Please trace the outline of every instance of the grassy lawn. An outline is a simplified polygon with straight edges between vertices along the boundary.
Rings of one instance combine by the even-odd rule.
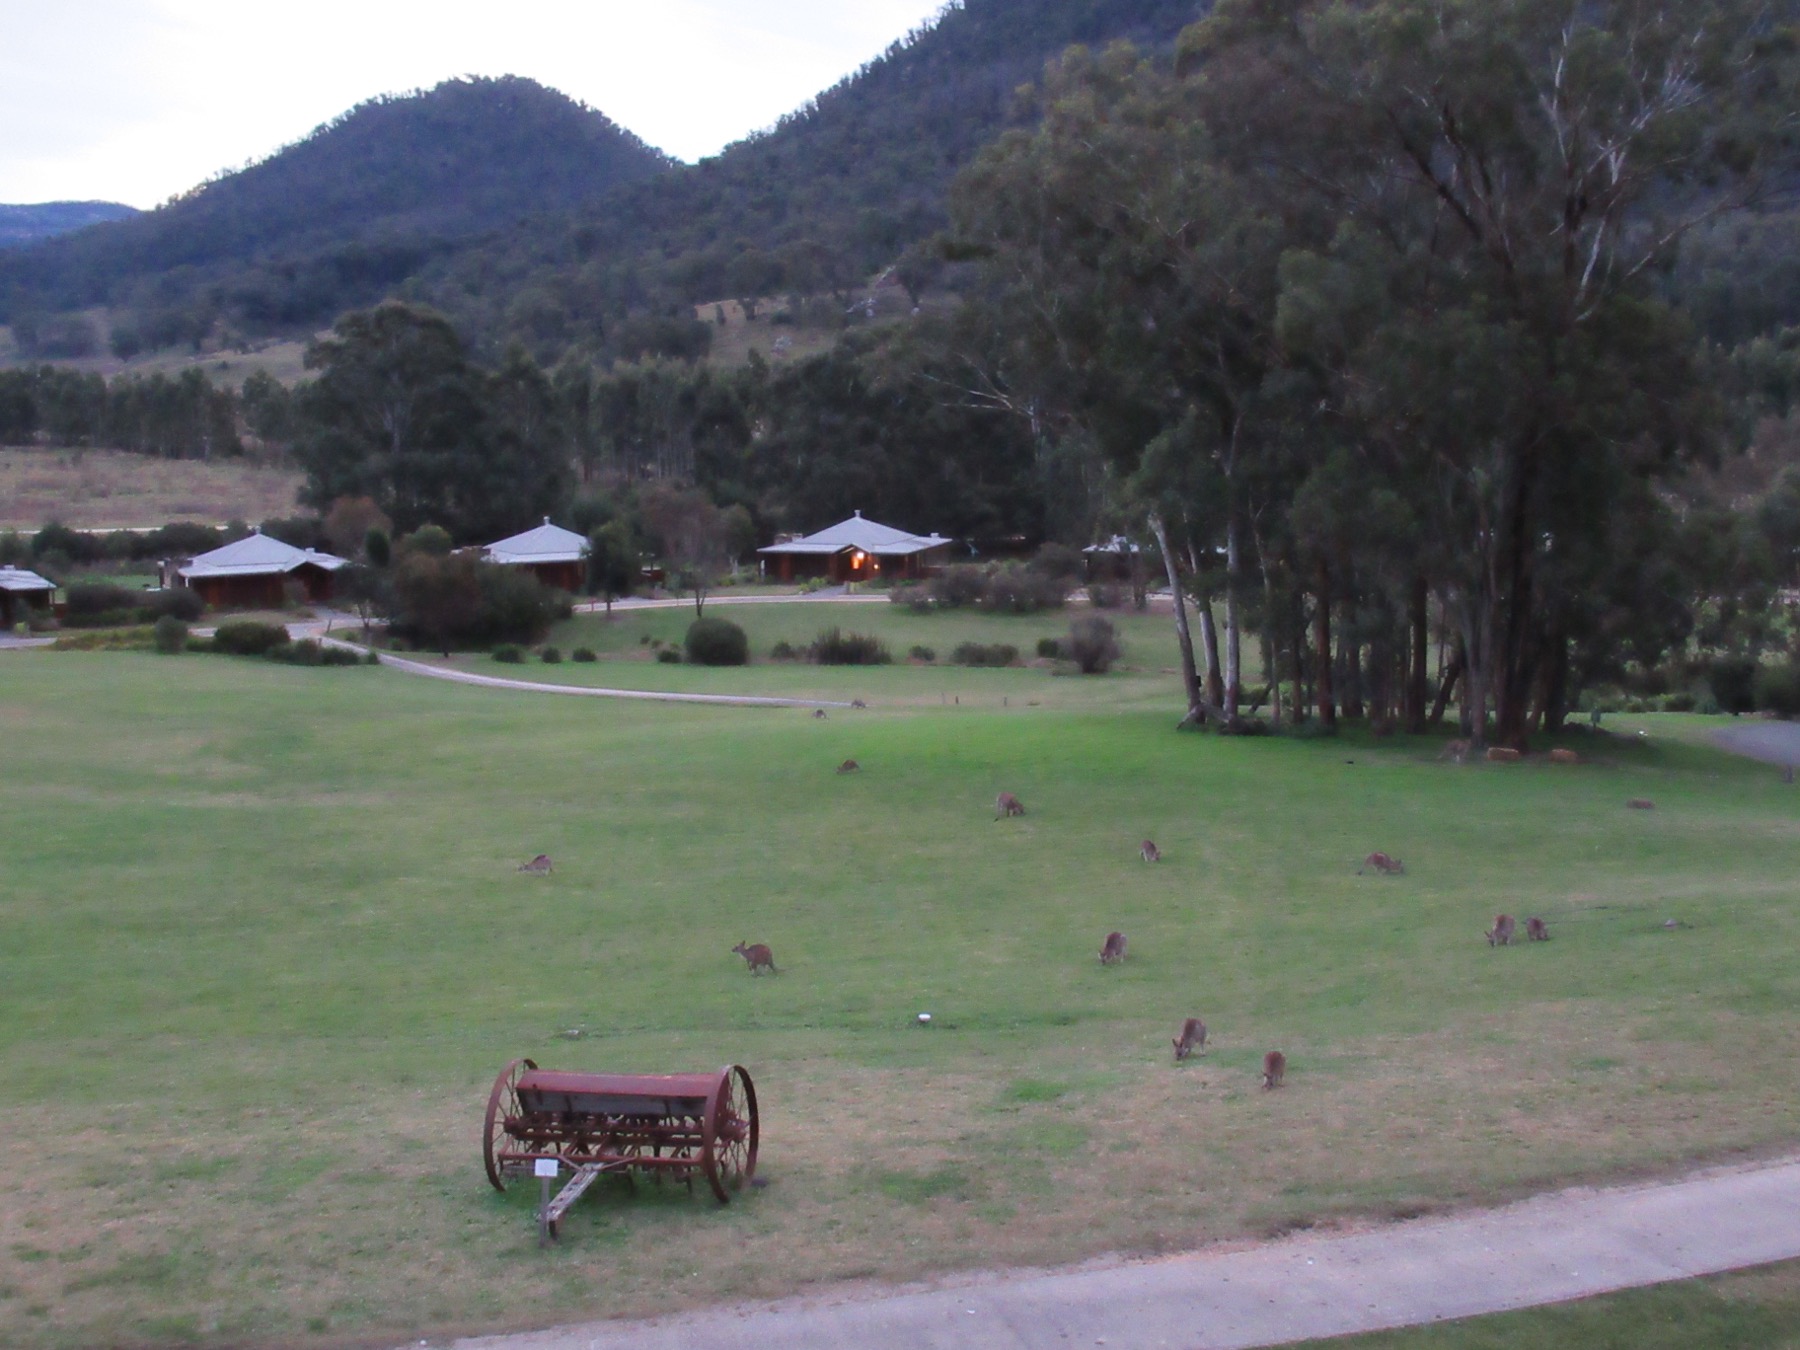
[[[0,1322],[20,1347],[375,1339],[678,1308],[849,1278],[1173,1249],[1361,1216],[1405,1214],[1785,1147],[1800,1136],[1796,797],[1773,772],[1661,733],[1695,719],[1617,719],[1619,735],[1577,738],[1589,765],[1449,766],[1431,742],[1244,740],[1172,735],[1176,690],[1128,625],[1126,660],[1146,670],[1089,681],[1040,670],[696,670],[637,661],[480,669],[535,678],[812,681],[868,698],[868,712],[694,707],[502,694],[369,668],[306,670],[213,657],[25,652],[0,656],[0,816],[7,820],[0,904],[0,1188]],[[480,1172],[480,1116],[493,1074],[520,1053],[556,1068],[658,1071],[746,1063],[763,1097],[763,1188],[724,1209],[678,1188],[598,1188],[570,1214],[559,1250],[535,1249],[529,1187],[495,1195]],[[1492,951],[1480,937],[1496,909],[1548,917],[1555,941]],[[1206,1017],[1213,1048],[1177,1069],[1168,1040],[1186,1014]],[[760,652],[784,624],[808,638],[820,619],[801,616],[738,612]],[[784,973],[752,980],[730,946],[769,942]],[[1406,858],[1405,877],[1356,877],[1357,859],[1377,847]],[[1290,1058],[1284,1091],[1257,1090],[1260,1054],[1278,1045]],[[1103,970],[1094,955],[1111,927],[1130,934],[1130,960]],[[1017,792],[1031,814],[995,823],[999,790]],[[539,850],[557,860],[548,879],[513,870]],[[1165,850],[1155,868],[1136,857],[1145,835]]]
[[[1544,1346],[1565,1350],[1791,1350],[1800,1349],[1800,1261],[1707,1278],[1661,1285],[1564,1304],[1405,1330],[1339,1338],[1307,1343],[1316,1350],[1537,1350]]]

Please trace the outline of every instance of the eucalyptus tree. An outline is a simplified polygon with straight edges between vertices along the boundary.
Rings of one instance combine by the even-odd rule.
[[[1688,330],[1652,293],[1650,282],[1688,230],[1755,197],[1770,173],[1792,163],[1795,3],[1604,0],[1382,0],[1358,5],[1302,0],[1222,0],[1212,16],[1183,35],[1181,67],[1194,71],[1214,150],[1235,173],[1330,213],[1338,224],[1331,242],[1292,253],[1284,264],[1282,339],[1290,352],[1330,372],[1327,413],[1353,426],[1369,466],[1401,484],[1426,516],[1428,553],[1461,631],[1476,736],[1491,701],[1499,739],[1522,745],[1544,662],[1558,663],[1569,639],[1566,594],[1598,573],[1575,574],[1568,558],[1602,559],[1614,501],[1711,444],[1708,401]]]

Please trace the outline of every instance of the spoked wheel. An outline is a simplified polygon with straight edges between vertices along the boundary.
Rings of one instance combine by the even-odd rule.
[[[507,1179],[500,1155],[504,1151],[508,1138],[504,1127],[507,1119],[519,1117],[521,1109],[516,1090],[518,1080],[525,1071],[537,1069],[535,1062],[527,1057],[510,1062],[496,1078],[486,1108],[483,1142],[483,1158],[488,1178],[497,1190],[505,1192]]]
[[[720,1203],[729,1203],[731,1192],[739,1189],[754,1176],[758,1148],[759,1126],[755,1088],[747,1072],[740,1066],[730,1066],[722,1070],[718,1085],[709,1099],[703,1124],[703,1146],[702,1167]]]

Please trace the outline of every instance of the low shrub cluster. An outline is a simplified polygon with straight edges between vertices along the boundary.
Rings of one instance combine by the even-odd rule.
[[[153,624],[153,646],[158,653],[166,655],[181,654],[186,648],[189,635],[188,625],[172,614],[165,614]]]
[[[681,664],[682,658],[680,651],[672,648],[664,648],[657,652],[656,658],[659,663],[668,664]]]
[[[889,592],[890,603],[903,604],[916,612],[973,607],[993,612],[1028,613],[1062,608],[1083,567],[1080,555],[1065,546],[1049,544],[1027,563],[962,564],[944,567],[925,582],[897,586]]]
[[[325,645],[314,639],[292,640],[282,625],[253,620],[234,620],[220,625],[210,643],[187,643],[187,650],[206,650],[227,655],[259,657],[299,666],[353,666],[367,663],[364,655],[348,648]]]
[[[933,648],[923,645],[915,645],[909,649],[909,658],[924,663],[933,663],[936,659],[936,652]]]
[[[1062,658],[1063,644],[1061,640],[1053,637],[1047,637],[1038,639],[1036,646],[1036,653],[1039,658],[1053,660]]]
[[[1758,667],[1753,682],[1753,698],[1757,709],[1775,713],[1784,718],[1800,715],[1800,666],[1790,662],[1777,665],[1766,665]]]
[[[891,653],[879,639],[870,635],[843,632],[835,626],[821,632],[809,648],[809,658],[814,664],[860,666],[892,663]]]
[[[515,644],[500,644],[493,649],[491,655],[496,662],[507,664],[522,664],[525,658],[524,649]]]
[[[67,588],[64,626],[71,628],[95,628],[149,625],[166,616],[190,623],[204,612],[204,603],[196,592],[185,589],[150,591],[128,588],[109,583],[78,583]]]
[[[546,646],[540,653],[540,660],[546,664],[558,664],[563,660],[561,650],[553,646]]]
[[[684,639],[684,648],[689,662],[707,666],[742,666],[749,660],[748,639],[743,629],[727,619],[701,617],[689,626]]]
[[[597,653],[593,649],[585,647],[576,647],[571,654],[571,660],[576,663],[595,663],[598,659]]]
[[[785,640],[780,640],[775,643],[770,652],[771,659],[779,661],[793,661],[803,659],[806,655],[805,650],[797,647]]]
[[[1104,674],[1119,657],[1120,648],[1113,624],[1107,619],[1098,615],[1086,615],[1072,623],[1067,645],[1069,655],[1083,674]]]
[[[564,592],[546,586],[522,569],[482,563],[466,555],[439,556],[412,550],[396,565],[393,580],[395,610],[389,631],[423,649],[482,648],[498,643],[527,644],[541,640],[553,624],[572,615],[572,599]]]
[[[950,660],[956,665],[976,667],[1003,667],[1013,665],[1018,657],[1018,649],[1010,644],[985,644],[967,641],[959,644],[953,651]]]

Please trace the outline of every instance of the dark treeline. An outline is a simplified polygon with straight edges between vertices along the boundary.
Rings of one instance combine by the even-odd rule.
[[[286,392],[267,377],[253,377],[243,394],[213,385],[199,369],[191,368],[178,375],[122,376],[109,379],[45,364],[36,368],[0,370],[0,444],[20,444],[39,438],[56,444],[113,448],[165,458],[209,459],[243,453],[245,419],[256,425],[267,399],[286,404]]]

